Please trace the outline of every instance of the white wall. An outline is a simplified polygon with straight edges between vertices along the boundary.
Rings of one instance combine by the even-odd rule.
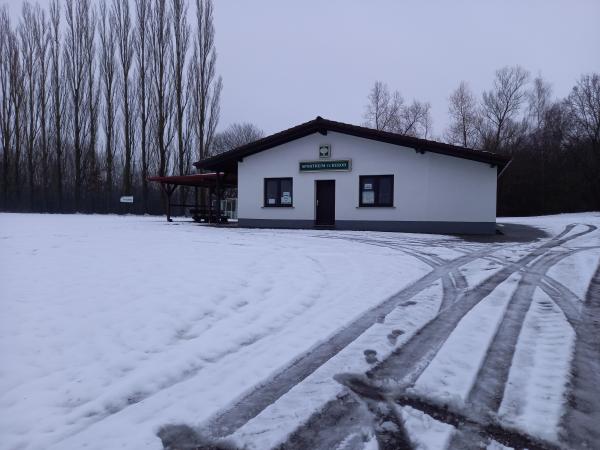
[[[315,180],[336,179],[335,220],[427,221],[495,222],[497,170],[488,164],[432,153],[418,154],[412,149],[328,131],[326,137],[317,133],[247,157],[238,164],[238,217],[249,219],[315,220]],[[359,207],[359,175],[381,175],[394,174],[394,208]],[[263,208],[264,188],[264,177],[293,177],[293,208]],[[318,160],[318,146],[325,143],[332,144],[332,159],[352,159],[352,168],[351,172],[321,172],[299,173],[299,160]]]

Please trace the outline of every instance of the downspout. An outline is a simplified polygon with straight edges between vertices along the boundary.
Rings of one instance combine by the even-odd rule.
[[[502,175],[508,167],[512,161],[512,157],[498,174],[497,177],[498,181]],[[498,210],[500,195],[500,187],[497,183],[497,196],[496,215],[498,214],[499,208]],[[496,234],[501,233],[499,234],[503,234],[501,230],[496,229]]]
[[[500,172],[499,174],[498,172],[497,178],[500,178],[507,168],[508,168],[512,161],[512,157]]]

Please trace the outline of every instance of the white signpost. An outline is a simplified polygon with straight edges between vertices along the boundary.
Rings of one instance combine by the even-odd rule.
[[[132,196],[121,196],[120,199],[120,203],[133,203],[134,201],[134,197]]]

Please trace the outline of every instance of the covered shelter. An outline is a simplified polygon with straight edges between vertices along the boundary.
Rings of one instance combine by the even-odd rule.
[[[193,218],[197,221],[205,221],[209,223],[221,223],[226,222],[226,217],[223,216],[221,209],[221,200],[224,189],[237,186],[237,178],[236,174],[219,172],[211,172],[186,175],[164,176],[156,176],[148,177],[148,181],[159,183],[165,196],[165,210],[168,221],[172,221],[171,216],[171,208],[176,207],[189,208]],[[194,204],[171,203],[171,198],[173,194],[179,186],[194,187]],[[205,189],[208,193],[208,205],[203,205],[199,204],[198,197],[198,189]],[[214,209],[212,206],[212,195],[216,195],[216,204]]]

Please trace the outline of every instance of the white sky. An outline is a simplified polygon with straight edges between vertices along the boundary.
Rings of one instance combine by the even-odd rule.
[[[220,128],[239,121],[251,121],[270,134],[321,115],[334,120],[361,124],[368,93],[375,80],[385,81],[393,89],[399,89],[407,100],[414,98],[432,103],[434,135],[441,135],[446,125],[447,98],[462,79],[467,80],[477,94],[491,85],[495,70],[505,65],[521,64],[534,75],[540,73],[553,85],[555,96],[565,96],[582,73],[600,70],[600,0],[433,0],[429,1],[359,0],[215,0],[215,19],[218,68],[224,82]],[[12,0],[8,3],[17,15],[20,9],[21,0]]]

